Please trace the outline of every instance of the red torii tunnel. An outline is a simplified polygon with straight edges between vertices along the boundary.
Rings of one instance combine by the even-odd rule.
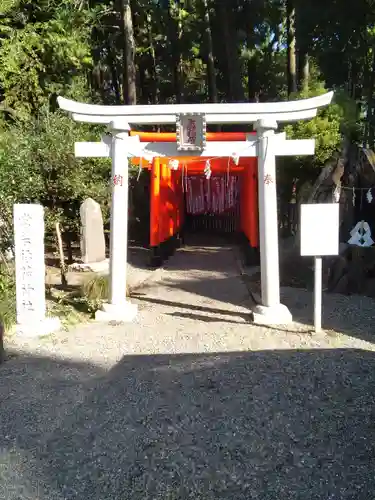
[[[200,224],[202,229],[220,227],[221,231],[242,234],[251,256],[258,256],[259,241],[258,220],[258,173],[256,158],[238,158],[238,162],[231,157],[208,158],[189,156],[182,156],[174,158],[157,157],[150,164],[145,162],[144,167],[150,169],[150,234],[149,243],[152,254],[152,265],[160,265],[164,259],[168,257],[181,242],[186,226],[193,225],[196,229]],[[176,133],[153,133],[132,131],[130,135],[139,136],[141,142],[176,142]],[[218,132],[220,133],[207,133],[206,141],[246,141],[248,133]],[[208,159],[212,175],[207,179],[204,172]],[[174,159],[179,160],[179,167],[175,170],[171,168],[170,161]],[[140,164],[140,158],[133,158],[132,164]],[[223,224],[218,224],[219,219]]]

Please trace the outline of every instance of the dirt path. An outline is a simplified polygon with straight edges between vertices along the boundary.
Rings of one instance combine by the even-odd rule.
[[[183,318],[191,319],[204,322],[220,322],[234,320],[238,323],[244,323],[249,320],[249,313],[250,301],[248,291],[239,277],[239,268],[237,264],[235,255],[230,246],[218,246],[191,245],[181,249],[166,264],[157,281],[154,281],[139,289],[133,298],[140,304],[148,304],[147,310]]]
[[[0,367],[0,497],[12,500],[81,500],[87,498],[94,500],[261,499],[367,499],[372,497],[375,484],[373,469],[375,434],[373,422],[375,372],[374,343],[342,334],[313,338],[298,326],[291,331],[259,328],[249,323],[249,297],[245,286],[239,277],[234,252],[228,247],[200,246],[181,249],[148,285],[132,297],[139,305],[139,316],[134,324],[115,326],[91,324],[43,340],[9,344],[18,354]]]

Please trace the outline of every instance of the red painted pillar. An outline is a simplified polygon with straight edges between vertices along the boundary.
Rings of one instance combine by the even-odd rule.
[[[160,211],[160,158],[154,158],[152,163],[151,174],[150,199],[150,246],[155,247],[159,245],[159,233]]]

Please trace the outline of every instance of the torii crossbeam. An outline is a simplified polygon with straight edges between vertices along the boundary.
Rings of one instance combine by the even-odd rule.
[[[112,182],[110,253],[110,300],[96,316],[97,320],[109,320],[132,321],[137,313],[137,307],[126,299],[126,281],[128,206],[128,156],[174,158],[187,155],[192,155],[191,151],[181,151],[175,143],[140,143],[138,136],[129,137],[130,125],[155,124],[161,125],[175,123],[183,114],[204,116],[205,124],[240,123],[253,123],[257,133],[256,137],[249,135],[246,142],[208,142],[193,156],[212,157],[231,156],[235,153],[243,157],[258,157],[259,227],[261,272],[262,304],[254,309],[254,321],[259,324],[288,324],[293,320],[289,309],[280,303],[280,293],[276,177],[276,156],[314,154],[315,139],[297,140],[287,140],[284,134],[275,134],[279,123],[313,118],[317,113],[318,108],[329,104],[333,96],[333,91],[313,98],[296,101],[269,103],[204,104],[113,106],[91,105],[76,102],[59,97],[58,102],[60,107],[71,114],[75,121],[110,125],[112,137],[105,136],[100,143],[75,143],[75,153],[77,157],[112,157],[112,179],[122,177],[122,185]]]

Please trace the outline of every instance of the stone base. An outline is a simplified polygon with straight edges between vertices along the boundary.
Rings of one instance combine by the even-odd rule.
[[[119,322],[126,322],[128,323],[133,321],[137,315],[138,311],[137,305],[126,301],[123,304],[119,305],[108,304],[110,303],[103,304],[102,309],[97,311],[95,314],[95,321],[108,322],[112,321]]]
[[[30,322],[26,324],[17,323],[15,327],[15,334],[27,338],[34,338],[46,336],[55,332],[59,331],[61,327],[61,323],[59,318],[55,317],[48,317],[41,321]]]
[[[89,272],[94,272],[100,274],[109,274],[109,259],[105,259],[105,260],[99,262],[91,263],[75,263],[69,266],[68,270],[70,271]]]
[[[292,316],[289,310],[286,306],[282,304],[277,304],[279,305],[268,307],[269,306],[258,305],[254,308],[253,313],[253,320],[255,324],[262,325],[287,325],[293,322]]]

